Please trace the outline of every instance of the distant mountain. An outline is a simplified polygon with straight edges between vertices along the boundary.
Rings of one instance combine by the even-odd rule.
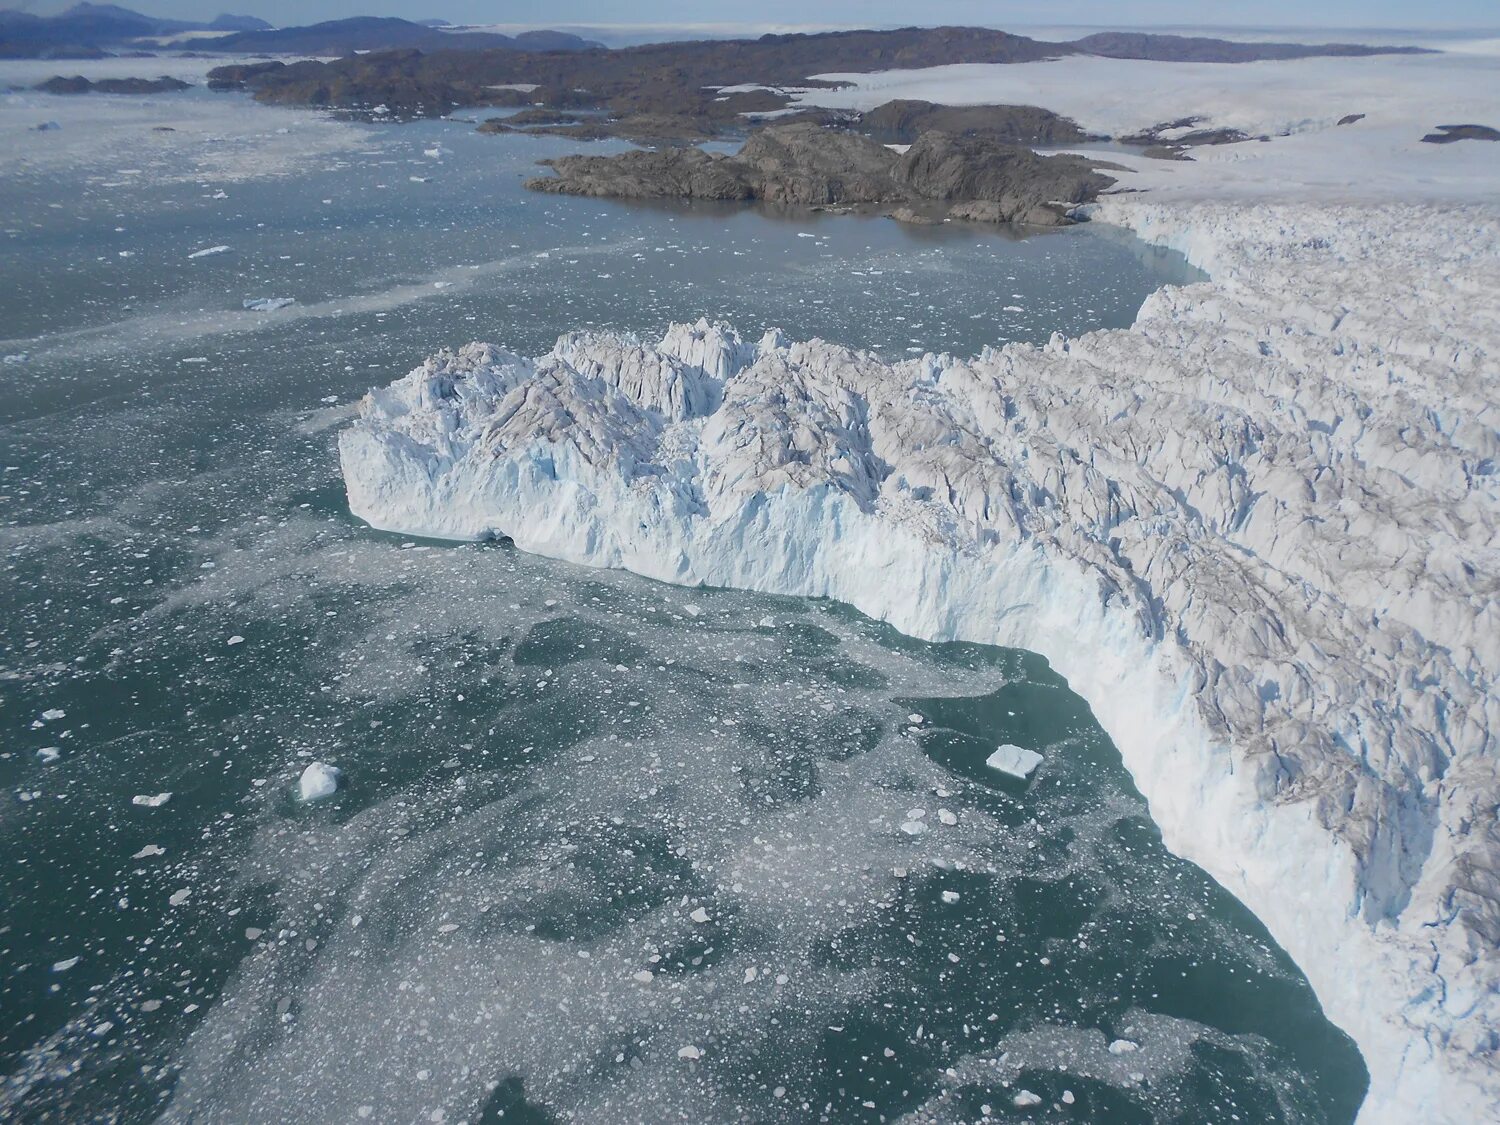
[[[438,30],[451,25],[436,19],[414,22],[395,18],[359,17],[280,29],[256,17],[223,13],[209,23],[155,18],[117,5],[82,2],[53,17],[40,17],[24,12],[0,9],[0,57],[95,57],[142,39],[166,37],[192,31],[223,31],[228,35],[194,42],[195,50],[343,55],[356,51],[417,48],[427,52],[455,49],[495,49],[540,52],[583,50],[600,46],[575,35],[552,31],[531,31],[512,36],[489,32]]]
[[[188,31],[212,29],[210,24],[151,17],[117,5],[86,3],[76,4],[56,16],[43,17],[12,10],[0,10],[0,57],[47,57],[64,58],[99,57],[105,53],[104,48],[121,46],[140,39],[173,35]],[[270,26],[249,17],[221,16],[221,20],[237,21],[236,27]]]
[[[264,31],[273,29],[274,25],[253,16],[222,13],[206,26],[210,30],[232,32]]]
[[[599,46],[577,36],[559,32],[527,32],[515,37],[491,32],[447,31],[420,23],[389,17],[356,17],[306,26],[246,32],[198,45],[216,51],[329,55],[343,55],[351,52],[414,48],[426,52],[463,49],[492,49],[542,51],[577,51]]]

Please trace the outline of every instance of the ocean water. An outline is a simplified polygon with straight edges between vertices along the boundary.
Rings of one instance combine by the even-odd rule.
[[[843,1121],[1349,1122],[1367,1081],[1354,1045],[1324,1019],[1304,979],[1250,915],[1195,868],[1167,854],[1113,747],[1079,698],[1035,655],[980,646],[919,644],[836,604],[672,587],[528,557],[507,546],[416,542],[365,529],[345,509],[333,441],[359,395],[443,347],[478,338],[537,353],[565,329],[608,326],[648,335],[701,314],[882,351],[953,350],[1128,324],[1147,292],[1197,276],[1179,259],[1097,226],[1027,237],[977,227],[909,228],[876,218],[620,204],[525,194],[534,160],[578,149],[561,139],[478,137],[467,123],[344,126],[194,91],[182,99],[0,100],[0,131],[14,158],[1,169],[0,352],[0,422],[0,1116],[23,1121]],[[986,770],[984,758],[1003,741],[1039,749],[1046,761],[1027,786]],[[339,793],[312,807],[296,801],[296,777],[314,759],[344,771]],[[297,302],[271,313],[242,307],[265,296]],[[60,131],[25,128],[62,113]]]

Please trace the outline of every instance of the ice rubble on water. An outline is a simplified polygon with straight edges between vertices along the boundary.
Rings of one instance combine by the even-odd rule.
[[[1155,203],[1113,199],[1103,216],[1187,253],[1218,280],[1151,296],[1131,329],[987,351],[972,360],[930,355],[895,363],[820,341],[746,340],[722,325],[676,325],[656,344],[609,334],[572,333],[535,359],[480,343],[437,355],[391,386],[371,392],[339,446],[352,511],[378,528],[457,540],[506,535],[528,551],[666,580],[839,598],[914,635],[1015,645],[1041,652],[1090,700],[1144,793],[1170,847],[1202,865],[1255,911],[1308,975],[1330,1017],[1356,1038],[1372,1074],[1364,1121],[1479,1121],[1500,1101],[1497,878],[1496,668],[1500,666],[1500,444],[1495,355],[1500,354],[1500,224],[1493,209],[1402,205]]]

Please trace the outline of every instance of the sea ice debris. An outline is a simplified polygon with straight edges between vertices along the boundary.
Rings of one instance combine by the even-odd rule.
[[[136,795],[131,798],[134,805],[153,808],[162,806],[170,800],[173,794],[169,791],[153,795]]]

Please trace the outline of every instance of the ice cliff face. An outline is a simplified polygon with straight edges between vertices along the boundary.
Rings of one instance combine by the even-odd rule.
[[[744,341],[721,325],[674,326],[657,345],[606,335],[570,335],[535,360],[479,344],[440,354],[388,388],[372,391],[339,445],[352,511],[377,527],[452,539],[506,534],[525,550],[663,579],[839,598],[912,634],[1014,645],[1041,652],[1090,700],[1149,802],[1169,846],[1203,866],[1255,911],[1309,976],[1331,1018],[1356,1037],[1372,1074],[1364,1121],[1482,1121],[1500,1104],[1500,839],[1496,733],[1500,728],[1500,432],[1500,217],[1488,209],[1152,203],[1117,197],[1100,216],[1185,251],[1215,282],[1154,294],[1131,329],[987,352],[974,359],[929,356],[895,364],[822,342]]]

